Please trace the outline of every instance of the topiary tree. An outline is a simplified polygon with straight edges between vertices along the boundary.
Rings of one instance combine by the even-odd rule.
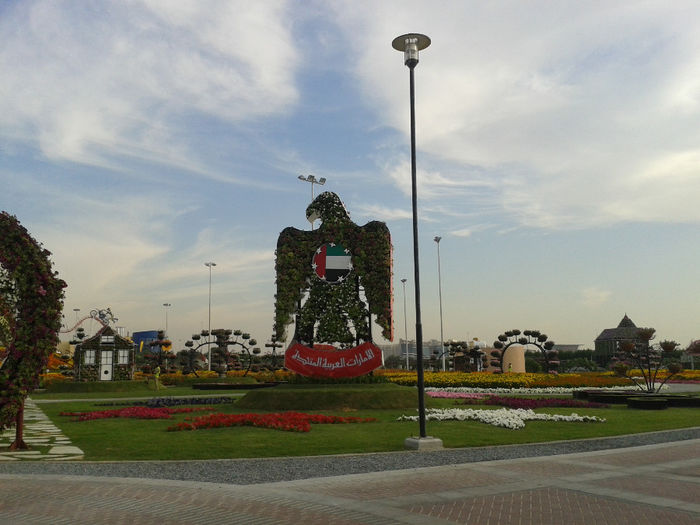
[[[642,391],[649,393],[658,392],[671,377],[683,370],[679,362],[673,360],[672,354],[679,345],[674,341],[664,340],[654,346],[651,342],[655,336],[655,328],[639,328],[636,341],[623,341],[619,343],[617,355],[613,359],[613,370],[620,375],[630,378]],[[668,374],[661,383],[657,385],[658,374],[664,368],[668,369]],[[632,370],[641,372],[643,382],[631,374]]]
[[[505,332],[498,336],[498,340],[493,343],[494,350],[491,351],[492,358],[490,362],[491,366],[498,367],[503,373],[503,364],[505,353],[512,345],[526,346],[536,347],[541,353],[545,370],[550,373],[555,372],[560,363],[557,359],[557,351],[553,349],[555,344],[554,341],[548,340],[548,336],[537,330],[526,330],[522,332],[518,329],[514,329]]]
[[[49,356],[58,343],[65,284],[53,270],[49,258],[50,252],[42,247],[12,215],[2,211],[0,216],[0,315],[3,319],[6,356],[0,367],[0,430],[16,424],[16,437],[10,448],[14,450],[29,448],[23,440],[23,410],[25,397],[38,386],[40,372],[44,369]]]

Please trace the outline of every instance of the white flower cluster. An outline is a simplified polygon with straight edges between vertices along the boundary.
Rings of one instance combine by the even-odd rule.
[[[594,416],[581,416],[576,413],[565,415],[536,413],[530,409],[513,409],[503,408],[494,410],[482,409],[427,409],[426,414],[426,420],[445,421],[462,421],[473,420],[492,425],[512,429],[520,429],[525,427],[525,422],[534,420],[549,421],[588,422],[605,422],[605,419]],[[401,415],[397,421],[417,421],[419,416],[411,416]]]
[[[578,390],[628,390],[632,391],[639,390],[639,386],[629,385],[627,386],[605,387],[553,387],[531,388],[492,388],[470,387],[451,387],[439,388],[431,387],[425,388],[426,392],[432,391],[437,392],[477,393],[500,394],[568,394]],[[669,389],[668,385],[664,385],[664,389]]]

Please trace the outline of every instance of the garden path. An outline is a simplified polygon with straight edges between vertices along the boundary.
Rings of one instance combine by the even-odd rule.
[[[70,439],[63,434],[59,428],[54,425],[29,397],[25,400],[24,419],[24,440],[31,448],[30,450],[14,451],[9,451],[8,447],[15,440],[15,428],[13,427],[0,432],[0,462],[8,461],[35,460],[57,461],[83,459],[83,451],[71,443]]]

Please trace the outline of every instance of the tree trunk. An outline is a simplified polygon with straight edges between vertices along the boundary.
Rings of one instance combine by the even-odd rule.
[[[15,440],[9,447],[11,451],[20,450],[28,450],[30,447],[24,442],[23,437],[23,425],[24,403],[24,398],[22,401],[16,417],[16,435]]]

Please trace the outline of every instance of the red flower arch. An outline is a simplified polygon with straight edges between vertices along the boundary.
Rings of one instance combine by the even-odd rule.
[[[39,376],[58,341],[65,284],[52,269],[52,264],[49,259],[50,252],[44,249],[13,216],[5,212],[0,212],[0,264],[3,270],[0,276],[0,313],[6,320],[7,340],[6,357],[0,368],[0,430],[18,422],[18,440],[21,441],[21,417],[24,399],[38,384]]]

